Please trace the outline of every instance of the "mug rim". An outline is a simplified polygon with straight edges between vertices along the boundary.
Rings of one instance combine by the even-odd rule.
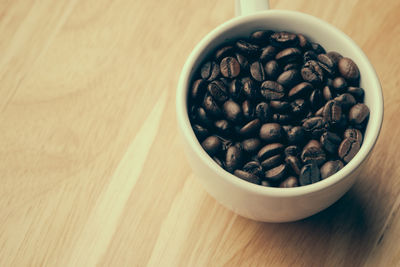
[[[367,158],[377,141],[382,126],[383,118],[383,97],[382,90],[377,73],[365,54],[362,50],[350,37],[334,26],[323,20],[308,14],[296,11],[274,9],[274,10],[261,11],[248,15],[241,16],[233,18],[219,25],[202,38],[192,51],[186,60],[180,75],[177,89],[176,102],[177,121],[182,133],[183,138],[189,143],[190,149],[194,151],[203,163],[212,169],[220,178],[233,185],[250,192],[262,195],[277,197],[292,197],[304,195],[324,190],[345,179],[359,167]],[[370,109],[370,113],[375,113],[377,119],[375,123],[369,126],[369,135],[368,142],[363,141],[361,148],[351,161],[344,166],[340,171],[323,180],[308,185],[290,188],[285,188],[267,187],[251,183],[241,179],[235,176],[219,166],[204,150],[194,133],[188,116],[187,99],[189,89],[189,85],[191,79],[190,74],[194,65],[207,45],[211,43],[217,37],[231,28],[236,27],[243,23],[253,20],[261,19],[266,16],[272,17],[287,16],[297,17],[299,19],[308,20],[318,24],[322,28],[328,29],[330,35],[340,35],[349,45],[352,52],[358,55],[366,69],[366,73],[371,75],[374,84],[370,86],[376,90],[376,97],[374,109]]]

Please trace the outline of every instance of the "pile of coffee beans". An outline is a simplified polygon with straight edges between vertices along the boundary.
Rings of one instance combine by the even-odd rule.
[[[317,182],[336,173],[356,155],[360,148],[369,116],[369,109],[363,102],[364,90],[359,87],[360,75],[357,65],[349,58],[344,57],[336,52],[326,52],[320,44],[308,40],[304,35],[286,32],[276,32],[268,30],[252,32],[248,39],[239,39],[222,45],[205,60],[195,74],[191,85],[188,102],[189,115],[193,129],[202,146],[214,161],[227,171],[246,181],[264,186],[285,187],[303,186]]]

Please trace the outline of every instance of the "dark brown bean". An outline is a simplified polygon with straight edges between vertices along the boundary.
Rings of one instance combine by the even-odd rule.
[[[326,155],[322,148],[317,146],[305,146],[301,154],[301,160],[306,164],[310,163],[314,163],[318,165],[319,166],[323,164],[326,160]]]
[[[362,88],[358,87],[348,87],[348,88],[347,92],[353,95],[357,100],[357,101],[362,102],[364,99],[364,90]]]
[[[266,180],[271,181],[275,182],[280,180],[285,177],[287,170],[287,168],[285,164],[282,164],[269,170],[265,172],[265,179],[268,179]]]
[[[324,107],[323,106],[315,112],[315,116],[322,117]]]
[[[353,124],[360,124],[364,122],[367,118],[368,117],[370,112],[368,107],[364,104],[363,103],[359,103],[351,107],[351,108],[349,112],[349,122]]]
[[[240,65],[236,59],[232,57],[227,57],[223,58],[220,64],[220,71],[223,76],[229,78],[233,78],[239,75],[240,71]]]
[[[267,158],[281,153],[284,149],[284,145],[279,143],[271,143],[273,144],[269,144],[260,149],[257,155],[259,160],[262,161],[263,161]]]
[[[256,106],[255,113],[256,117],[260,119],[260,121],[264,123],[265,122],[269,120],[271,116],[271,112],[269,106],[266,102],[261,102]]]
[[[262,83],[261,88],[261,94],[263,95],[266,100],[277,100],[282,99],[285,95],[285,91],[282,85],[274,81],[266,81]]]
[[[292,48],[288,48],[284,49],[278,53],[275,57],[276,60],[281,64],[286,64],[290,62],[297,62],[301,61],[302,57],[301,51],[297,48],[290,47]]]
[[[269,60],[265,65],[265,74],[267,79],[272,80],[276,80],[279,74],[279,70],[280,71],[278,63],[274,60]]]
[[[216,51],[215,56],[218,61],[224,58],[225,57],[233,55],[234,51],[234,50],[233,46],[229,45],[227,46],[222,47]]]
[[[204,140],[201,145],[202,145],[203,149],[211,156],[212,156],[218,153],[222,149],[222,145],[221,141],[218,137],[214,136],[210,136]]]
[[[346,91],[347,87],[347,83],[345,79],[342,77],[336,77],[336,78],[332,80],[332,86],[334,90],[338,93],[342,93]]]
[[[337,66],[336,65],[335,61],[330,58],[327,54],[319,54],[317,57],[319,64],[328,76],[333,77],[336,73]]]
[[[319,44],[314,42],[310,42],[310,43],[312,49],[317,55],[326,53],[326,52],[323,47]]]
[[[308,119],[304,121],[304,122],[302,125],[305,131],[309,133],[315,138],[319,138],[322,133],[326,130],[327,126],[327,124],[325,120],[321,117],[312,117]]]
[[[277,32],[273,34],[272,34],[270,38],[270,42],[273,46],[280,47],[294,47],[298,44],[299,40],[297,35],[292,33],[286,32]]]
[[[307,51],[303,54],[303,62],[305,63],[311,60],[317,60],[317,54],[315,54],[315,52],[311,50]]]
[[[257,138],[249,138],[251,139],[247,139],[243,140],[241,144],[244,151],[250,154],[252,154],[258,151],[261,145],[261,141]]]
[[[296,117],[300,117],[304,115],[308,110],[308,106],[307,102],[303,99],[299,98],[291,102],[291,113]]]
[[[241,54],[237,53],[235,53],[235,57],[240,65],[242,71],[248,71],[249,69],[249,63],[247,58]]]
[[[254,56],[258,54],[260,49],[259,46],[252,44],[249,43],[243,40],[240,40],[236,42],[236,46],[239,50],[245,54],[252,56]]]
[[[220,69],[217,63],[213,61],[208,61],[210,62],[207,62],[202,66],[200,71],[201,75],[202,78],[206,80],[211,81],[215,80],[219,75],[220,71]]]
[[[284,153],[286,157],[289,156],[295,156],[295,157],[299,156],[300,152],[300,151],[299,147],[295,145],[291,145],[291,146],[286,147],[284,151]]]
[[[276,112],[283,113],[288,112],[290,110],[290,106],[291,107],[289,102],[276,100],[271,100],[270,103],[270,107],[276,111]]]
[[[343,140],[338,149],[338,154],[341,159],[345,162],[348,163],[358,152],[360,148],[360,144],[357,140],[347,138]]]
[[[238,101],[242,99],[244,95],[243,89],[243,85],[241,80],[239,79],[234,79],[231,83],[229,87],[229,94],[232,99],[236,101]]]
[[[199,100],[203,99],[204,96],[206,91],[207,85],[207,84],[204,80],[200,79],[199,79],[194,82],[193,82],[191,94],[191,98],[196,101]]]
[[[259,61],[255,61],[257,62],[252,63],[250,67],[250,71],[251,75],[256,81],[261,82],[265,80],[266,78],[264,70],[264,68],[260,62]]]
[[[283,71],[287,71],[293,69],[295,69],[299,71],[301,68],[302,64],[294,63],[290,63],[286,64],[283,68]]]
[[[277,51],[276,47],[269,45],[263,49],[261,54],[260,59],[262,62],[266,62],[270,60],[274,59],[277,52]]]
[[[273,143],[278,141],[281,140],[282,136],[282,129],[279,123],[267,123],[262,125],[260,131],[259,135],[262,140],[267,142],[269,143]]]
[[[206,95],[205,99],[204,97],[203,105],[204,109],[207,113],[209,115],[215,117],[219,117],[222,115],[222,111],[221,110],[218,106],[211,95]]]
[[[312,85],[310,83],[304,82],[302,82],[298,84],[291,89],[288,94],[289,100],[292,100],[301,97],[305,97],[310,94],[313,90],[314,89]]]
[[[343,56],[337,52],[333,51],[331,51],[327,53],[327,57],[328,55],[334,62],[337,67],[339,61]]]
[[[321,92],[321,90],[317,89],[311,92],[309,100],[310,100],[310,108],[314,111],[319,109],[323,106],[324,102],[323,96]],[[318,116],[317,114],[316,116]]]
[[[257,90],[254,82],[248,77],[241,79],[242,86],[243,85],[242,89],[244,94],[248,99],[253,100],[256,98],[257,98]]]
[[[347,110],[351,107],[355,105],[356,103],[356,99],[352,95],[348,93],[345,93],[338,96],[334,99],[336,101],[341,105],[342,109]]]
[[[333,100],[330,100],[325,104],[323,112],[323,118],[324,118],[326,122],[330,123],[332,125],[338,124],[341,119],[342,113],[342,109],[340,105],[337,101]]]
[[[196,136],[199,140],[200,141],[204,140],[209,134],[209,131],[207,129],[200,125],[196,124],[195,123],[192,127]]]
[[[322,92],[323,90],[323,96],[326,101],[332,100],[334,97],[334,95],[331,89],[327,84],[323,89]]]
[[[214,126],[217,132],[223,135],[229,135],[231,133],[232,129],[232,125],[229,121],[222,119],[224,120],[219,120],[215,121]]]
[[[258,119],[254,119],[246,124],[239,130],[239,134],[242,136],[248,137],[253,135],[257,135],[259,130],[261,126],[261,121]]]
[[[354,62],[354,61],[349,58],[345,57],[344,57],[340,59],[338,63],[338,68],[341,75],[347,80],[352,82],[360,80],[359,79],[360,75],[359,70],[357,66]]]
[[[261,172],[263,171],[262,167],[258,161],[249,161],[244,165],[242,169],[247,172],[255,175],[260,176],[264,173]]]
[[[287,140],[289,144],[301,144],[304,142],[305,138],[305,132],[302,126],[293,126],[287,133]]]
[[[283,158],[281,154],[277,154],[279,155],[272,156],[268,158],[261,162],[261,166],[265,169],[267,170],[277,166],[281,164],[283,160]]]
[[[218,157],[214,156],[213,159],[220,167],[224,168],[224,164],[223,163]]]
[[[309,42],[308,42],[306,37],[302,34],[297,34],[299,41],[299,46],[302,50],[303,48],[303,51],[309,47],[310,46]]]
[[[269,43],[269,39],[271,35],[272,33],[273,35],[273,31],[269,30],[260,30],[253,32],[250,36],[250,41],[258,45],[263,46],[267,45]]]
[[[336,161],[327,161],[320,169],[321,179],[324,179],[334,174],[344,167],[343,163],[339,160],[334,160]]]
[[[287,188],[298,187],[299,185],[297,178],[293,176],[289,176],[289,177],[285,179],[285,180],[280,183],[279,187],[283,188]]]
[[[303,77],[304,81],[308,82],[315,86],[319,86],[324,80],[324,75],[323,71],[317,61],[312,60],[308,60],[304,65],[301,70],[301,76]]]
[[[242,104],[242,109],[243,115],[246,120],[250,120],[254,119],[254,108],[249,100],[244,100]]]
[[[303,167],[301,170],[301,172],[299,178],[299,184],[302,186],[311,184],[319,181],[320,179],[320,173],[319,169],[317,165],[313,163],[303,166]]]
[[[208,85],[207,89],[209,93],[213,98],[216,101],[220,103],[221,103],[227,100],[228,98],[228,92],[224,84],[220,81],[217,80],[212,82]]]
[[[301,82],[301,77],[300,72],[296,69],[292,69],[287,71],[286,71],[279,75],[277,79],[277,82],[283,86],[285,88],[289,89],[300,82]]]
[[[300,170],[301,172],[302,165],[300,161],[297,157],[293,156],[287,156],[285,160],[286,163],[294,173],[294,174],[299,175],[300,175]]]
[[[320,142],[325,150],[330,153],[334,155],[337,151],[338,147],[340,144],[342,140],[338,135],[332,132],[326,132],[321,135]]]
[[[234,173],[234,175],[242,179],[243,180],[256,184],[260,184],[261,183],[261,179],[257,176],[253,174],[246,172],[242,170],[235,170]]]
[[[346,129],[343,136],[346,140],[346,138],[355,140],[359,142],[361,144],[363,140],[363,136],[360,130],[356,129]]]
[[[226,154],[225,165],[228,172],[232,172],[237,169],[238,169],[242,166],[243,162],[243,156],[242,147],[239,145],[233,145],[228,148]]]
[[[273,122],[282,124],[286,124],[291,122],[293,118],[292,117],[290,114],[283,114],[275,113],[274,115],[273,113],[272,120]]]

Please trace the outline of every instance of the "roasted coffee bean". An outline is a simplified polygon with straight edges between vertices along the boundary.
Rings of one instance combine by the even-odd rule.
[[[248,99],[253,100],[256,98],[257,98],[257,90],[255,84],[250,78],[247,77],[242,79],[243,91],[244,94]]]
[[[302,126],[293,126],[287,133],[287,140],[289,144],[301,144],[304,142],[305,138],[305,132]]]
[[[233,78],[239,75],[240,71],[240,65],[236,59],[232,57],[227,57],[223,58],[220,64],[220,71],[223,76],[229,78]]]
[[[360,148],[360,144],[357,140],[347,138],[343,140],[338,149],[338,154],[341,159],[345,162],[348,163],[358,152]]]
[[[232,126],[230,122],[226,120],[217,120],[216,122],[215,120],[214,126],[217,132],[223,135],[228,135],[230,134],[232,130]]]
[[[246,120],[249,120],[254,119],[254,108],[249,100],[245,100],[242,104],[242,109],[243,115]]]
[[[349,58],[345,57],[344,57],[340,59],[338,63],[338,68],[341,75],[347,80],[351,82],[354,82],[359,80],[360,75],[359,70],[357,66],[354,62],[354,61]]]
[[[285,91],[282,85],[274,81],[268,81],[270,80],[263,82],[261,86],[261,94],[268,100],[277,100],[282,99],[285,95]]]
[[[326,132],[321,135],[320,142],[325,150],[330,153],[333,154],[337,153],[338,146],[339,146],[342,140],[338,135],[332,132]]]
[[[223,106],[223,109],[225,116],[229,121],[236,122],[240,121],[242,118],[242,113],[240,105],[235,102],[231,100],[229,100],[225,102]]]
[[[323,89],[322,92],[323,90],[323,96],[326,101],[332,100],[334,98],[334,94],[333,94],[331,89],[330,86],[326,85]]]
[[[216,117],[220,117],[222,113],[221,109],[218,106],[211,95],[206,95],[205,99],[204,97],[203,105],[204,109],[207,113],[208,115]]]
[[[307,119],[302,125],[305,131],[309,133],[315,138],[319,138],[322,133],[326,130],[327,126],[327,124],[325,120],[321,117],[310,117],[312,118]]]
[[[240,127],[239,134],[242,136],[248,137],[250,136],[257,135],[261,125],[260,119],[255,119],[245,124],[241,129]]]
[[[263,125],[262,124],[259,135],[262,140],[267,142],[270,143],[276,142],[282,139],[282,130],[281,125],[280,125],[276,123],[267,123]]]
[[[262,123],[266,122],[270,119],[271,115],[271,112],[269,106],[266,102],[261,102],[256,106],[255,113],[256,117],[259,118]]]
[[[282,114],[276,113],[272,115],[272,121],[276,123],[286,124],[291,122],[292,120],[292,116],[288,114]]]
[[[215,54],[215,58],[218,60],[220,60],[228,56],[229,56],[233,55],[234,51],[234,50],[233,46],[229,45],[227,46],[221,47],[221,48],[217,50]]]
[[[294,69],[292,69],[287,71],[286,71],[279,75],[277,79],[277,82],[283,86],[284,88],[289,89],[293,87],[294,85],[298,84],[301,80],[301,76],[298,70]]]
[[[293,156],[287,156],[285,160],[285,161],[287,165],[296,175],[300,175],[300,170],[301,172],[302,165],[300,161],[297,157]]]
[[[305,97],[311,93],[314,88],[313,87],[310,83],[304,82],[302,82],[298,84],[291,89],[288,94],[289,99],[292,100],[301,97]]]
[[[327,53],[327,56],[331,58],[334,62],[337,67],[339,61],[343,56],[340,54],[334,51],[331,51]]]
[[[276,32],[270,36],[270,42],[273,46],[280,47],[294,47],[298,44],[299,40],[296,34],[291,33],[287,32]]]
[[[267,179],[269,181],[274,181],[272,182],[278,181],[285,177],[285,176],[287,172],[287,168],[285,164],[282,164],[269,170],[265,172],[265,179]]]
[[[242,147],[239,145],[235,145],[231,146],[227,149],[225,163],[226,168],[229,172],[233,172],[234,170],[238,169],[242,166],[243,162],[243,155]]]
[[[342,110],[340,105],[337,101],[333,100],[330,100],[325,104],[323,112],[323,117],[325,120],[327,122],[332,125],[338,124],[341,119],[342,114]]]
[[[319,44],[314,42],[311,42],[310,44],[312,49],[317,55],[321,54],[325,54],[326,52],[324,48]]]
[[[317,89],[312,91],[309,98],[310,104],[310,108],[314,111],[320,109],[323,105],[324,101],[323,96],[321,92],[321,90]],[[321,115],[314,114],[317,116],[322,116],[322,112]]]
[[[261,179],[257,176],[253,174],[246,172],[242,170],[235,170],[234,173],[234,175],[246,181],[256,184],[261,184]]]
[[[258,161],[249,161],[244,165],[242,169],[247,172],[255,175],[260,176],[262,175],[262,171],[263,171],[262,167]]]
[[[228,88],[229,88],[231,84],[231,79],[225,78],[226,77],[221,77],[220,79],[219,77],[219,81],[221,81],[227,89]],[[229,92],[229,89],[228,90]]]
[[[232,99],[236,101],[237,101],[241,100],[244,96],[243,89],[243,85],[241,81],[242,80],[236,79],[235,80],[234,79],[230,85],[229,90],[229,94]]]
[[[305,63],[311,60],[317,60],[317,54],[314,54],[316,53],[310,50],[308,51],[306,51],[303,56],[303,62]]]
[[[250,36],[250,41],[258,45],[263,46],[267,45],[269,43],[269,39],[270,37],[274,32],[270,30],[260,30],[253,32]]]
[[[275,58],[280,64],[284,64],[296,62],[300,62],[302,58],[302,56],[301,51],[297,48],[290,47],[292,48],[288,48],[284,49],[278,53],[275,57]]]
[[[352,106],[349,112],[349,122],[353,124],[360,124],[364,122],[367,118],[369,115],[369,109],[366,105],[362,103],[355,104],[357,105]]]
[[[204,140],[201,144],[204,150],[211,156],[212,156],[218,153],[222,149],[222,145],[221,141],[218,137],[214,136],[210,136]]]
[[[295,116],[299,117],[303,115],[307,112],[308,106],[304,99],[299,98],[291,102],[291,113]]]
[[[192,127],[196,136],[199,140],[200,141],[204,140],[209,134],[209,131],[207,129],[200,125],[196,124],[195,123]]]
[[[302,65],[297,63],[290,63],[286,64],[283,68],[283,70],[284,72],[292,69],[295,69],[299,71],[300,70]]]
[[[276,80],[279,74],[279,67],[278,63],[274,60],[269,60],[265,65],[265,74],[267,78],[267,79],[272,80]]]
[[[312,60],[308,60],[304,65],[301,70],[301,76],[303,77],[304,81],[308,82],[315,86],[319,86],[324,80],[324,75],[323,71],[317,61]]]
[[[278,154],[279,155],[272,156],[268,158],[261,162],[261,166],[265,169],[267,170],[275,167],[281,164],[283,160],[283,159],[282,155]]]
[[[319,166],[323,164],[326,160],[326,155],[322,148],[317,146],[305,146],[301,154],[301,160],[306,164],[311,163],[313,162]]]
[[[270,107],[276,111],[280,113],[284,113],[289,111],[290,109],[290,103],[285,101],[273,100],[271,100],[270,103]]]
[[[213,61],[209,61],[209,62],[204,63],[200,71],[201,75],[202,78],[206,80],[211,81],[215,80],[218,76],[220,72],[220,69],[217,63]]]
[[[194,82],[193,82],[191,94],[191,98],[196,101],[196,100],[200,100],[204,97],[205,91],[206,93],[207,84],[204,80],[200,79],[199,79]]]
[[[225,152],[229,149],[228,148],[232,146],[233,145],[234,145],[232,140],[230,139],[225,138],[221,136],[219,136],[217,137],[221,140],[222,146],[222,151]]]
[[[347,84],[346,80],[342,77],[336,77],[332,82],[332,86],[335,91],[339,93],[345,92],[347,88]]]
[[[259,160],[261,162],[270,157],[281,153],[284,149],[284,145],[279,143],[271,143],[273,144],[269,144],[260,149],[257,155]]]
[[[200,107],[199,107],[195,109],[194,113],[194,118],[192,118],[193,121],[205,127],[210,128],[213,126],[213,122],[208,116],[204,108]]]
[[[295,145],[291,145],[291,146],[286,147],[284,151],[284,153],[286,157],[289,156],[294,156],[296,157],[300,155],[300,151],[299,147]]]
[[[343,135],[344,138],[346,139],[346,138],[355,140],[361,144],[363,140],[363,136],[360,130],[356,129],[346,129]]]
[[[250,154],[252,154],[258,151],[261,145],[261,141],[257,138],[253,138],[249,139],[243,140],[241,144],[244,151]]]
[[[318,109],[315,113],[315,116],[322,117],[324,107],[322,105],[322,107]]]
[[[249,63],[247,58],[241,54],[237,53],[236,52],[235,57],[240,65],[240,67],[243,73],[243,71],[248,71],[249,69]]]
[[[355,97],[357,101],[362,102],[364,99],[364,90],[362,88],[358,87],[348,87],[347,92],[351,94]]]
[[[322,146],[320,142],[314,139],[310,140],[304,147],[304,149],[312,147],[322,148]]]
[[[336,160],[334,161],[328,161],[324,164],[322,166],[320,169],[321,179],[324,179],[334,174],[343,168],[343,164],[340,160]]]
[[[307,185],[318,182],[320,179],[320,173],[319,169],[317,165],[313,163],[312,163],[304,166],[303,167],[301,170],[299,178],[299,184],[302,186]]]
[[[224,168],[224,164],[223,163],[219,158],[214,156],[213,159],[220,167]]]
[[[221,103],[227,100],[228,98],[228,93],[227,89],[224,84],[220,81],[217,80],[210,83],[207,88],[208,92],[213,98],[216,101],[220,103]]]
[[[351,107],[355,105],[356,103],[356,99],[352,95],[348,93],[344,93],[335,98],[334,100],[340,104],[342,109],[347,110]]]
[[[259,61],[255,61],[257,62],[252,63],[250,67],[250,71],[251,75],[256,81],[261,82],[265,80],[266,78],[263,66],[262,65]]]
[[[260,57],[260,59],[262,62],[266,62],[272,59],[274,59],[277,52],[277,51],[276,47],[270,45],[266,47],[262,50]]]
[[[333,77],[336,73],[336,69],[337,67],[334,60],[333,60],[326,54],[319,54],[317,58],[320,66],[325,72],[328,76]]]
[[[299,41],[299,46],[302,50],[303,48],[303,51],[308,48],[309,48],[310,45],[306,38],[303,34],[297,34]]]
[[[287,188],[298,187],[299,185],[297,178],[293,176],[289,176],[289,177],[285,179],[285,180],[280,183],[279,187],[282,188]]]
[[[236,42],[236,46],[238,49],[240,51],[247,55],[251,56],[255,56],[259,53],[260,47],[256,45],[252,44],[249,43],[243,40],[240,40]]]
[[[271,183],[267,182],[269,181],[263,180],[261,183],[261,185],[267,187],[271,187],[272,186]]]

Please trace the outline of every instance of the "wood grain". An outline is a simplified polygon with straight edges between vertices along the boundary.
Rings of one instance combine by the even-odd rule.
[[[400,166],[397,162],[399,151],[400,119],[398,115],[400,73],[400,2],[393,0],[381,2],[370,0],[335,1],[271,0],[272,8],[299,10],[326,20],[352,37],[364,50],[375,67],[383,86],[385,102],[385,118],[381,134],[370,161],[356,185],[332,207],[310,218],[294,223],[270,224],[251,221],[234,214],[220,205],[205,192],[187,164],[176,129],[174,98],[178,77],[185,60],[195,45],[207,32],[234,15],[233,1],[131,1],[123,0],[51,1],[1,0],[0,5],[0,213],[0,266],[363,266],[400,266]]]

